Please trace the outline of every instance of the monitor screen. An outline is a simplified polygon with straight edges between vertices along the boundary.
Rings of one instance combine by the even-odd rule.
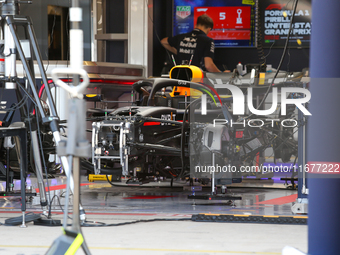
[[[214,1],[208,0],[174,0],[173,36],[174,35],[185,33],[192,31],[194,28],[198,17],[204,14],[210,15],[214,22],[214,27],[208,35],[210,37],[214,39],[216,47],[255,47],[255,38],[254,5],[254,1],[250,0],[218,0]]]
[[[259,4],[262,35],[263,40],[262,41],[264,47],[284,47],[288,33],[293,10],[293,5],[294,1],[270,0],[260,0]],[[309,47],[311,36],[311,0],[299,0],[297,6],[290,38],[289,43],[289,47]]]

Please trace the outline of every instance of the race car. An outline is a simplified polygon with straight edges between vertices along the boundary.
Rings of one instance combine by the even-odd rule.
[[[138,100],[133,105],[119,108],[92,124],[92,162],[95,174],[108,174],[118,176],[119,181],[121,175],[130,177],[129,182],[140,184],[158,177],[177,178],[182,178],[186,177],[204,179],[214,177],[218,184],[229,184],[233,182],[241,182],[243,174],[240,166],[251,166],[260,164],[259,158],[263,157],[263,151],[269,148],[273,148],[274,160],[280,159],[284,162],[289,161],[292,155],[297,156],[297,129],[302,125],[297,118],[297,111],[295,105],[285,105],[285,114],[280,113],[280,106],[275,99],[271,101],[266,97],[271,89],[275,88],[272,98],[277,94],[277,89],[288,87],[292,92],[282,96],[282,102],[287,98],[297,99],[306,97],[301,90],[307,84],[301,79],[307,75],[306,71],[289,74],[281,71],[279,75],[267,74],[260,79],[248,74],[242,76],[236,73],[212,73],[202,72],[197,66],[175,66],[170,72],[170,78],[155,78],[142,80],[135,83],[133,88],[139,96]],[[273,114],[253,117],[255,115],[246,108],[241,115],[235,105],[241,106],[236,100],[235,91],[247,94],[249,105],[249,95],[251,91],[251,101],[261,101],[256,110],[263,110],[266,103],[272,104]],[[219,167],[228,170],[218,172],[214,170]],[[296,94],[294,88],[299,88]],[[243,97],[240,102],[245,102]]]

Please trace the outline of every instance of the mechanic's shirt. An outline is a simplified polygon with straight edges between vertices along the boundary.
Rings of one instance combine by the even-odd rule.
[[[204,66],[204,58],[209,57],[214,58],[214,48],[215,50],[214,40],[206,35],[202,30],[198,29],[194,29],[194,30],[188,33],[177,35],[173,37],[169,37],[168,40],[169,45],[177,49],[177,64],[181,64],[187,60],[188,64],[193,54],[193,58],[191,64],[203,68]]]

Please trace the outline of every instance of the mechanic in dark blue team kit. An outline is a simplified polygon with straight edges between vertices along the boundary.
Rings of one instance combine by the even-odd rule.
[[[213,20],[208,15],[204,14],[198,17],[195,29],[188,33],[182,34],[177,35],[173,37],[167,37],[161,40],[162,45],[169,51],[173,53],[177,56],[177,61],[182,64],[191,64],[205,69],[210,72],[221,72],[216,66],[213,61],[215,47],[213,39],[207,36],[213,27]]]

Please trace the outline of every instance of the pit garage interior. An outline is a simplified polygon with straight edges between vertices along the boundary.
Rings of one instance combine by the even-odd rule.
[[[324,0],[78,0],[2,0],[0,4],[1,19],[0,50],[0,254],[56,254],[162,254],[166,255],[199,254],[250,254],[317,255],[340,254],[340,225],[338,196],[340,189],[339,170],[339,126],[337,112],[340,107],[338,36],[340,2]],[[222,73],[209,73],[187,63],[176,63],[176,57],[162,48],[161,39],[193,29],[195,18],[200,12],[212,15],[215,25],[212,35],[216,44],[214,62]]]

